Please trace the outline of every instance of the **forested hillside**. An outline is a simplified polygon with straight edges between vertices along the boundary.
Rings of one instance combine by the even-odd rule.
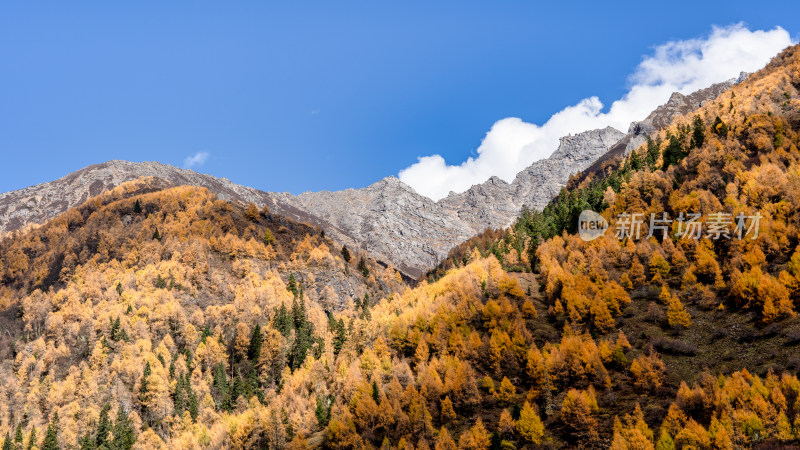
[[[11,235],[0,243],[2,290],[0,365],[0,425],[12,441],[45,448],[129,448],[135,440],[140,448],[154,448],[168,441],[170,447],[201,444],[215,448],[230,440],[225,423],[240,412],[265,414],[286,427],[307,431],[315,429],[316,396],[305,396],[305,404],[289,385],[308,379],[302,369],[315,360],[340,353],[346,335],[360,335],[353,327],[369,310],[368,306],[388,292],[401,292],[405,287],[398,273],[331,242],[318,230],[253,207],[236,206],[218,199],[203,188],[171,187],[153,178],[127,183],[64,214],[40,228]],[[242,431],[250,442],[268,442],[268,438]]]
[[[800,427],[795,379],[799,366],[800,324],[796,315],[800,304],[800,151],[800,97],[800,48],[791,47],[776,57],[768,66],[693,113],[680,118],[632,154],[600,175],[578,176],[543,212],[526,210],[510,230],[489,231],[454,250],[449,259],[428,275],[434,281],[448,269],[466,264],[470,250],[497,257],[507,270],[535,273],[550,321],[602,337],[621,329],[633,344],[663,363],[652,364],[664,378],[651,386],[644,422],[660,427],[650,441],[666,447],[728,448],[797,440]],[[603,236],[588,243],[578,236],[579,214],[587,208],[599,212],[610,224]],[[615,424],[614,443],[617,448],[641,448],[634,439]],[[746,383],[762,389],[762,396],[725,392],[730,383]],[[671,391],[678,399],[666,413],[656,404]],[[631,214],[643,214],[639,238],[631,234]],[[680,426],[660,423],[662,417],[681,413]],[[635,377],[642,367],[631,365],[626,372]],[[784,386],[763,388],[767,379]],[[688,223],[690,218],[702,225],[699,232]]]

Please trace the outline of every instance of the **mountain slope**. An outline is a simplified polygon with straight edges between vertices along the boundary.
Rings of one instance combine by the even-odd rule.
[[[651,112],[644,120],[632,123],[625,137],[609,148],[608,152],[600,156],[583,171],[583,175],[601,172],[603,168],[615,163],[646,142],[647,137],[670,125],[675,117],[687,114],[716,99],[720,94],[747,79],[750,74],[742,72],[739,77],[715,84],[686,95],[677,92],[673,93],[668,101]]]
[[[624,358],[623,371],[633,379],[630,392],[623,381],[605,385],[614,394],[594,397],[599,406],[583,410],[601,421],[607,407],[633,411],[626,421],[619,413],[602,438],[575,435],[573,445],[623,448],[795,448],[800,439],[800,405],[796,379],[800,365],[796,350],[800,340],[800,147],[800,46],[793,46],[775,57],[766,67],[693,111],[687,111],[618,163],[574,183],[541,211],[528,211],[498,237],[488,235],[461,249],[435,275],[455,273],[482,253],[496,256],[505,267],[519,267],[522,259],[538,279],[548,322],[564,329],[562,340],[579,330],[600,339],[621,332],[628,336],[635,359]],[[578,218],[586,208],[600,213],[609,224],[606,233],[589,242],[578,234]],[[643,214],[642,232],[637,234],[623,214]],[[698,236],[681,219],[697,213]],[[663,230],[656,221],[664,215],[671,220]],[[560,414],[562,423],[570,419],[564,415],[565,400]],[[547,402],[539,400],[539,407],[546,410]]]
[[[264,408],[305,362],[340,353],[344,346],[345,324],[366,316],[376,299],[407,290],[398,273],[377,264],[366,255],[353,253],[349,262],[339,253],[339,247],[317,230],[284,217],[224,201],[203,187],[175,186],[153,176],[121,184],[35,228],[0,239],[0,384],[0,439],[11,429],[32,448],[85,448],[144,449],[184,447],[249,447],[270,437],[254,435],[247,446],[228,436],[224,419],[250,401]],[[307,431],[316,426],[312,415],[299,420],[293,413],[315,408],[313,397],[300,401],[287,386],[284,393],[294,426]],[[359,331],[349,331],[349,340],[358,341]],[[12,444],[7,435],[3,445]]]

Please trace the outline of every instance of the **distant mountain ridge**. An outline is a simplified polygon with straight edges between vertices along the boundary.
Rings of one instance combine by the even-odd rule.
[[[513,223],[523,205],[539,210],[556,196],[572,174],[599,169],[603,160],[627,153],[644,141],[647,134],[668,124],[676,115],[688,113],[740,81],[741,77],[696,92],[687,96],[677,93],[642,121],[632,124],[627,134],[609,127],[560,138],[558,147],[550,157],[533,163],[509,183],[494,177],[461,193],[453,193],[436,202],[418,193],[395,177],[387,177],[365,188],[336,191],[309,192],[297,195],[264,191],[236,184],[229,180],[156,162],[131,162],[116,160],[89,166],[54,181],[0,194],[0,232],[18,230],[29,224],[43,223],[59,214],[127,181],[147,176],[159,178],[171,184],[204,187],[226,200],[267,206],[276,213],[323,228],[331,236],[351,247],[363,249],[376,259],[391,264],[407,275],[416,278],[443,259],[453,247],[488,228],[504,228]]]

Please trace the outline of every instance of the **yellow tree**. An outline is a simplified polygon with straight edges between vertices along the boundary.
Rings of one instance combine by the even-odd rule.
[[[539,445],[544,434],[544,426],[539,416],[533,408],[528,402],[525,402],[516,425],[517,430],[524,439],[534,444]]]
[[[659,355],[651,349],[649,355],[642,354],[633,361],[630,368],[631,372],[634,376],[636,386],[645,390],[653,390],[662,385],[665,370],[665,366]]]
[[[486,429],[480,417],[479,417],[476,422],[470,430],[471,434],[472,433],[476,448],[485,450],[489,448],[491,444],[490,435]]]
[[[668,322],[671,327],[681,327],[688,328],[691,324],[691,316],[677,296],[673,295],[670,300],[667,307],[667,318]]]
[[[444,400],[442,400],[441,405],[441,419],[442,423],[448,423],[456,418],[456,414],[454,410],[452,402],[449,396],[446,396]]]
[[[500,387],[497,391],[495,395],[497,399],[503,402],[510,402],[516,393],[516,389],[509,379],[505,376],[501,382]]]
[[[456,444],[450,435],[446,427],[442,426],[440,430],[436,439],[434,448],[437,450],[457,450]]]
[[[597,428],[598,422],[594,414],[598,409],[598,407],[593,388],[590,387],[589,390],[581,391],[574,389],[570,389],[567,393],[562,403],[561,415],[562,421],[576,433],[590,440],[595,440],[599,437]]]
[[[238,359],[242,359],[246,356],[250,341],[251,333],[249,326],[243,322],[239,322],[236,326],[236,335],[234,343],[234,353]]]
[[[498,428],[501,435],[509,436],[513,434],[516,425],[510,413],[507,409],[504,409],[501,414],[499,421]]]
[[[459,438],[458,445],[458,450],[477,450],[478,448],[475,442],[474,437],[468,429],[462,432]]]

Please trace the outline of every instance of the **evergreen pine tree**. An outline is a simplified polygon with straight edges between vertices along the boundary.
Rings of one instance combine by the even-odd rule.
[[[102,408],[98,422],[96,436],[95,440],[97,447],[101,447],[105,445],[107,441],[108,436],[111,430],[111,424],[108,415],[111,408],[110,404],[106,403]]]
[[[728,132],[728,128],[726,124],[717,116],[714,121],[711,128],[714,133],[723,138],[727,136]]]
[[[693,122],[693,128],[691,142],[691,148],[698,148],[702,146],[704,142],[705,138],[705,129],[704,124],[702,119],[699,115],[695,115]]]
[[[148,377],[151,375],[152,371],[149,361],[147,361],[145,366],[141,380],[138,397],[139,401],[142,406],[142,410],[146,409],[145,408],[145,404],[147,400],[149,390],[148,385]]]
[[[361,317],[366,320],[370,320],[371,316],[371,313],[369,307],[369,294],[367,293],[366,292],[364,298],[361,304],[362,313],[361,311]]]
[[[293,273],[290,273],[289,279],[288,279],[286,287],[287,291],[292,292],[295,297],[299,296],[298,295],[298,285],[295,278]]]
[[[135,437],[133,425],[128,415],[122,407],[119,407],[113,429],[113,438],[110,447],[111,450],[130,450],[133,446],[135,442]]]
[[[7,432],[4,439],[2,447],[2,450],[12,450],[12,441],[10,436],[8,432]]]
[[[261,348],[263,343],[263,337],[260,324],[256,324],[252,332],[250,342],[248,348],[248,358],[252,361],[257,361],[261,352]]]
[[[96,450],[95,440],[91,433],[87,433],[80,438],[78,442],[80,450]]]
[[[238,376],[233,377],[233,381],[231,389],[230,401],[232,405],[231,406],[235,405],[237,401],[240,396],[247,397],[246,392],[246,387],[240,375],[236,375]]]
[[[189,383],[188,396],[188,409],[193,420],[196,420],[199,412],[199,404],[197,396],[193,391]],[[188,379],[187,382],[188,385]]]
[[[358,269],[362,274],[364,277],[368,277],[370,272],[363,257],[359,259],[358,268]]]
[[[115,320],[109,319],[110,321],[110,337],[113,341],[117,341],[119,339],[120,321],[119,317],[118,316]]]
[[[183,374],[180,374],[173,395],[174,415],[181,417],[186,409],[186,400],[183,381],[184,379]]]
[[[290,348],[288,356],[289,364],[292,370],[297,369],[304,361],[306,357],[308,349],[314,344],[313,331],[313,324],[307,320],[305,305],[303,300],[298,301],[294,300],[292,307],[292,318],[295,331],[295,338]]]
[[[635,150],[630,153],[629,159],[629,163],[632,170],[637,171],[643,167],[643,163],[641,155]]]
[[[351,259],[351,255],[347,247],[345,246],[343,246],[341,252],[342,256],[346,263],[349,263]]]
[[[133,210],[135,214],[139,214],[143,211],[142,210],[141,204],[139,199],[137,199],[134,204],[134,208]]]
[[[260,379],[258,374],[255,369],[255,367],[251,367],[247,374],[245,378],[245,382],[247,386],[246,392],[248,393],[248,399],[255,395],[260,401],[264,401],[264,395],[260,388]]]
[[[211,335],[211,331],[209,326],[204,326],[201,332],[201,343],[205,343],[207,338],[207,337]]]
[[[280,307],[276,310],[275,315],[273,321],[273,327],[278,331],[284,336],[288,336],[292,328],[292,320],[284,303],[282,303]]]
[[[337,356],[341,350],[346,340],[346,331],[343,319],[341,317],[336,323],[335,321],[334,330],[333,346],[334,348],[334,355]]]
[[[213,385],[217,392],[216,401],[217,407],[222,410],[229,411],[231,408],[231,397],[230,388],[224,366],[222,363],[218,363],[214,370]]]
[[[377,383],[373,378],[372,385],[372,395],[373,399],[376,403],[380,404],[380,393],[377,384]]]
[[[668,137],[667,135],[668,142],[663,154],[663,162],[662,169],[665,170],[670,166],[678,163],[683,158],[684,154],[683,148],[678,138],[674,135],[668,132]]]
[[[656,170],[659,156],[661,152],[660,147],[660,137],[656,142],[648,136],[647,141],[647,151],[646,162],[650,170],[652,171]]]
[[[58,414],[55,412],[53,418],[48,425],[47,431],[43,442],[40,450],[58,450],[59,447],[58,442],[59,421]]]
[[[315,415],[319,425],[321,428],[325,428],[327,426],[330,419],[330,412],[331,402],[327,399],[323,399],[318,396],[316,399]]]
[[[162,238],[157,227],[156,227],[152,236],[152,239],[161,241]]]
[[[24,437],[22,429],[22,424],[20,423],[22,422],[18,423],[16,427],[14,439],[15,447],[19,448],[23,448],[22,447]]]

